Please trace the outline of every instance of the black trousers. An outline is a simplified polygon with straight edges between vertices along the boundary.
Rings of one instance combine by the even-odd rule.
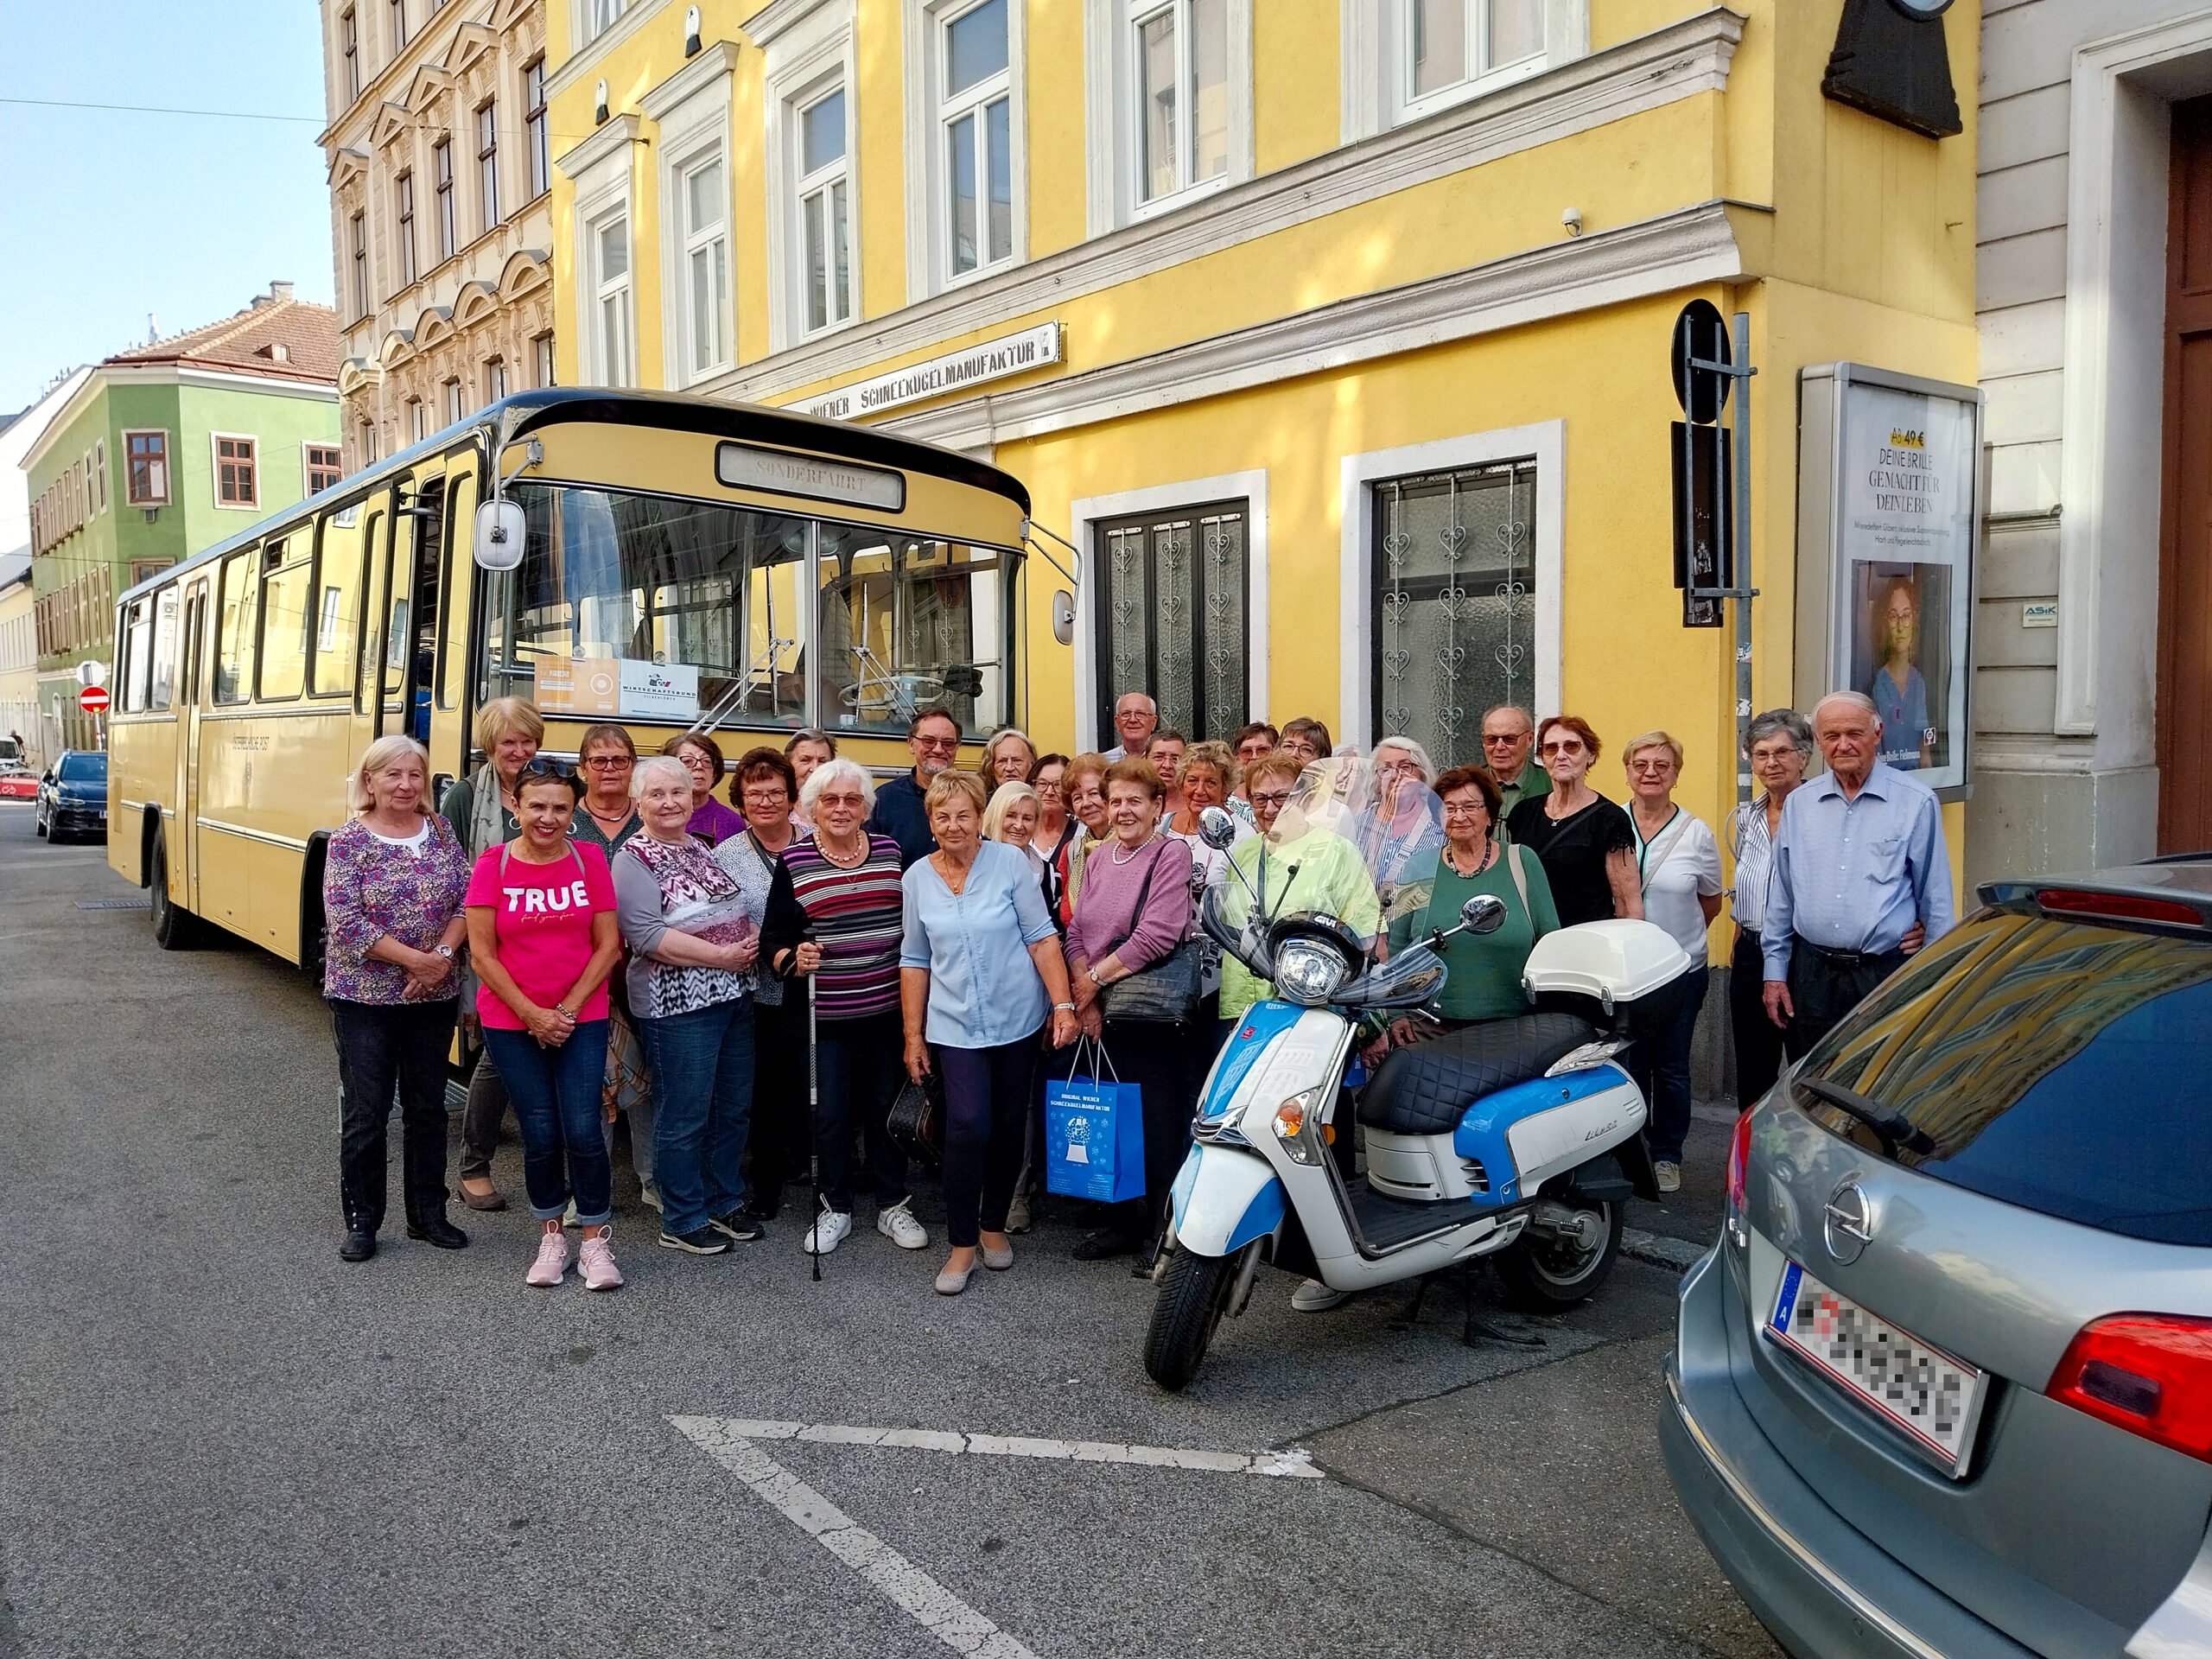
[[[334,999],[329,1002],[340,1074],[340,1178],[343,1215],[348,1230],[376,1233],[385,1217],[387,1127],[396,1090],[403,1121],[404,1192],[406,1214],[411,1224],[443,1218],[445,1200],[444,1171],[448,1116],[444,1103],[447,1054],[457,1019],[458,998],[377,1006]]]
[[[1141,1243],[1158,1231],[1172,1185],[1186,1154],[1193,1106],[1193,1067],[1200,1027],[1165,1022],[1106,1020],[1103,1028],[1103,1043],[1109,1066],[1120,1082],[1139,1085],[1143,1126],[1145,1196],[1113,1207],[1112,1224]]]
[[[1731,961],[1728,994],[1738,1109],[1748,1109],[1764,1096],[1777,1079],[1784,1052],[1783,1031],[1768,1017],[1764,1006],[1764,962],[1760,938],[1739,926]]]
[[[1908,960],[1901,950],[1877,954],[1833,951],[1812,944],[1800,936],[1794,940],[1788,982],[1794,1013],[1783,1040],[1792,1060],[1802,1058],[1867,995]]]
[[[753,1094],[748,1149],[748,1188],[755,1205],[765,1213],[774,1214],[785,1183],[805,1175],[810,1168],[807,1145],[807,985],[802,979],[785,982],[780,1006],[755,1005]]]

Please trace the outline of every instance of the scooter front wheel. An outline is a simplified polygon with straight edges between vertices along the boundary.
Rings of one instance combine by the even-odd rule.
[[[1236,1256],[1214,1257],[1179,1249],[1169,1261],[1160,1282],[1147,1337],[1144,1363],[1148,1376],[1166,1390],[1180,1391],[1197,1373],[1221,1319],[1234,1281]]]

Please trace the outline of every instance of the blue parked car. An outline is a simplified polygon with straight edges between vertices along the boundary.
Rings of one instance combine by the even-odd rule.
[[[108,756],[103,751],[65,752],[41,780],[35,800],[35,832],[56,844],[66,836],[106,837],[108,793]]]

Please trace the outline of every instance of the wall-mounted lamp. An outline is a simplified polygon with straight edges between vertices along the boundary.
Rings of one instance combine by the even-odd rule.
[[[607,81],[601,78],[595,83],[594,96],[594,124],[603,124],[608,118],[608,89]]]
[[[685,35],[684,54],[687,59],[698,54],[702,50],[700,8],[695,4],[689,7],[685,17]]]
[[[1563,210],[1560,222],[1569,236],[1580,236],[1583,227],[1582,215],[1579,207],[1570,206]]]

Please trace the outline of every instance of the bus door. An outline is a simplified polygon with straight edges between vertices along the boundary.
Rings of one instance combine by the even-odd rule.
[[[439,609],[445,482],[440,463],[434,463],[440,470],[418,472],[401,484],[394,512],[390,551],[381,694],[378,704],[378,733],[401,733],[427,744],[430,737]]]
[[[178,775],[169,798],[175,804],[174,832],[167,836],[171,866],[172,900],[189,913],[200,912],[199,876],[200,865],[198,826],[201,709],[207,694],[206,672],[210,585],[204,575],[185,585],[175,705],[177,718],[175,753]]]
[[[435,621],[435,686],[430,706],[429,745],[433,773],[462,777],[467,769],[470,744],[467,718],[474,695],[470,683],[470,626],[474,572],[472,552],[473,521],[480,495],[474,450],[454,454],[446,479],[444,533],[441,542],[423,543],[433,559],[442,556],[438,572],[436,606],[423,613]]]

